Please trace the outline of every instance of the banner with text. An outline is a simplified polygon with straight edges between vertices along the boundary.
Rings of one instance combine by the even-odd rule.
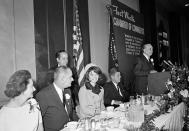
[[[115,43],[117,51],[119,67],[120,71],[123,73],[125,78],[124,79],[126,82],[128,86],[132,86],[133,81],[134,79],[133,70],[137,54],[138,55],[140,55],[141,47],[142,43],[143,45],[144,35],[144,28],[143,15],[139,13],[125,5],[115,0],[112,1],[111,9],[111,13],[113,21],[113,27],[115,38]]]

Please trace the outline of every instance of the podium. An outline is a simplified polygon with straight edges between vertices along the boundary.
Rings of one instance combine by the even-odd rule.
[[[168,90],[167,89],[165,85],[165,83],[168,79],[168,78],[172,77],[170,76],[170,72],[160,72],[156,73],[153,73],[148,75],[148,93],[156,96],[160,96],[161,94],[166,93],[164,92]]]

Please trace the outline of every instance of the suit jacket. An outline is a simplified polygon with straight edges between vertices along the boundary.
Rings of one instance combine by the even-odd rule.
[[[71,91],[70,93],[69,89],[63,91],[70,95],[70,99],[66,99],[66,102],[67,112],[55,88],[53,84],[52,84],[42,90],[38,93],[37,92],[36,98],[39,103],[40,108],[42,113],[43,122],[45,131],[58,131],[62,129],[66,123],[73,119],[73,104],[71,96]]]
[[[128,95],[126,91],[123,86],[124,85],[118,84],[118,85],[120,89],[122,96],[121,96],[119,92],[115,86],[112,81],[108,82],[104,85],[104,102],[105,106],[110,106],[113,99],[114,100],[125,102],[128,100],[126,99]],[[117,105],[112,105],[115,107],[117,107]]]
[[[137,62],[134,69],[135,79],[135,89],[137,94],[141,95],[143,92],[143,94],[147,94],[147,88],[148,82],[147,77],[148,79],[148,74],[149,74],[152,69],[153,71],[153,66],[151,62],[147,60],[147,58],[142,54],[141,56],[137,58]]]

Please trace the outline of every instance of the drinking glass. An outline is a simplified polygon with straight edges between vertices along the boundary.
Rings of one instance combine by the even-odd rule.
[[[134,97],[135,96],[130,96],[130,104],[133,105],[135,104]]]

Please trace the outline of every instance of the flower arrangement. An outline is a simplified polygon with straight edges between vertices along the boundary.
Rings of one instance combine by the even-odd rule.
[[[140,129],[143,131],[148,131],[153,130],[158,131],[162,129],[159,129],[155,128],[155,126],[152,121],[157,117],[161,115],[161,114],[168,113],[168,110],[179,104],[181,102],[183,102],[187,105],[185,106],[189,106],[189,94],[188,89],[189,91],[189,84],[188,86],[189,80],[189,71],[187,67],[173,65],[171,69],[170,67],[171,78],[166,81],[165,85],[167,88],[167,92],[161,96],[163,103],[157,106],[159,106],[159,110],[155,110],[152,114],[146,115],[145,116],[145,120]],[[185,126],[187,126],[187,129],[189,129],[189,109],[187,112],[186,110]]]
[[[174,66],[176,65],[172,66],[171,75],[171,79],[168,79],[166,83],[166,86],[169,92],[168,91],[167,98],[165,95],[165,97],[167,100],[169,107],[175,106],[176,105],[181,102],[184,102],[187,107],[185,116],[184,121],[185,119],[185,129],[188,130],[189,130],[189,109],[188,111],[189,101],[189,71],[188,67],[180,66]]]
[[[70,105],[71,100],[70,102],[71,98],[70,94],[66,93],[65,95],[64,93],[64,104],[68,103],[66,104],[69,105]]]
[[[165,84],[168,90],[168,93],[167,93],[169,104],[174,106],[175,105],[176,105],[181,102],[185,102],[186,106],[187,105],[189,104],[188,97],[189,97],[188,90],[189,90],[188,83],[189,72],[188,68],[184,67],[173,66],[173,67],[170,73],[171,73],[171,78],[167,80],[167,82]]]
[[[66,101],[67,100],[68,100],[72,97],[68,94],[65,94]]]

